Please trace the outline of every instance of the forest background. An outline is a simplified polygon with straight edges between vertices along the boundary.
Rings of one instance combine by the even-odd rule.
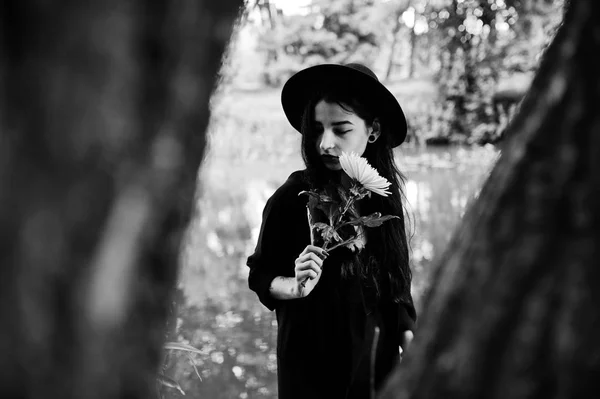
[[[510,1],[506,0],[248,0],[238,21],[221,70],[220,82],[212,98],[207,150],[198,181],[196,215],[189,227],[181,257],[181,270],[166,341],[196,347],[192,352],[167,349],[160,373],[159,396],[166,398],[190,397],[197,398],[276,398],[276,321],[273,313],[264,308],[247,286],[246,258],[254,251],[266,200],[291,172],[303,167],[299,151],[300,135],[287,123],[280,104],[281,85],[295,72],[314,64],[360,62],[370,67],[400,101],[409,121],[409,137],[396,153],[401,170],[405,175],[413,277],[412,292],[418,310],[429,286],[432,263],[441,255],[469,203],[477,196],[483,181],[500,153],[504,131],[526,92],[547,46],[552,39],[563,16],[563,0]]]
[[[409,118],[409,142],[417,144],[462,143],[495,143],[499,141],[518,103],[528,88],[543,51],[551,40],[562,17],[562,0],[523,1],[505,0],[304,0],[297,1],[272,0],[249,0],[230,49],[223,88],[259,91],[279,88],[293,73],[314,64],[359,62],[371,67],[399,99]]]

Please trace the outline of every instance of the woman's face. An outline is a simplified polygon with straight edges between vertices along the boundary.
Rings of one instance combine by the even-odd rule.
[[[362,156],[367,146],[369,136],[373,127],[367,126],[366,122],[353,112],[345,109],[336,103],[329,103],[322,100],[315,105],[315,131],[318,136],[316,140],[317,151],[326,167],[331,170],[341,170],[341,166],[338,159],[342,152],[348,153],[354,152]]]

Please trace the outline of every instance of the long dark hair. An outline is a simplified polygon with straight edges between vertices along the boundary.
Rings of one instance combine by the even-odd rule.
[[[373,143],[369,143],[363,155],[376,170],[391,183],[390,187],[391,195],[384,197],[375,194],[361,202],[361,213],[365,215],[378,211],[385,215],[397,215],[398,219],[389,220],[379,227],[368,229],[368,245],[357,257],[357,261],[348,263],[342,270],[343,275],[355,275],[365,282],[367,287],[371,287],[378,298],[390,298],[396,302],[411,303],[410,288],[412,276],[409,264],[409,254],[405,223],[405,215],[403,187],[405,179],[395,163],[393,149],[389,142],[390,132],[384,120],[380,120],[381,136]],[[317,92],[305,107],[302,124],[302,156],[306,166],[305,178],[312,188],[322,187],[339,174],[326,168],[317,152],[317,141],[320,134],[315,128],[315,106],[322,100],[328,103],[336,103],[346,110],[353,112],[365,121],[370,127],[377,116],[376,111],[371,109],[361,101],[360,96],[348,89],[337,87]]]

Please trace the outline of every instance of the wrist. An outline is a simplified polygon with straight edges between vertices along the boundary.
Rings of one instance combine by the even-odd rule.
[[[297,299],[302,297],[302,287],[301,286],[296,279],[297,278],[291,278],[292,287],[291,290],[291,294],[293,298],[297,298]]]

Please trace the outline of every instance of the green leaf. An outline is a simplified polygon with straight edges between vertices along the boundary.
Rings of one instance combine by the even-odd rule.
[[[183,395],[185,395],[185,393],[177,381],[163,374],[159,373],[158,375],[157,373],[157,381],[161,384],[168,387],[176,389]]]
[[[195,353],[202,354],[202,352],[198,349],[190,345],[185,344],[177,342],[168,342],[163,345],[164,350],[165,349],[170,350],[178,350],[190,352]]]
[[[355,204],[352,204],[352,206],[350,206],[347,212],[348,215],[349,213],[350,219],[361,217],[360,216],[357,209]]]
[[[348,193],[344,187],[342,186],[338,186],[337,189],[338,194],[340,197],[342,203],[346,203],[349,199]]]
[[[312,195],[310,195],[307,205],[308,206],[310,210],[315,211],[313,210],[317,209],[319,203],[318,196]]]
[[[318,192],[314,190],[303,190],[305,191],[301,191],[298,195],[307,195],[321,203],[334,202],[333,198],[325,193]]]
[[[360,253],[364,247],[364,243],[361,239],[357,237],[357,238],[350,240],[346,242],[345,246],[353,251],[358,251],[356,252]]]
[[[314,223],[314,228],[316,228],[319,232],[323,240],[327,242],[332,242],[330,241],[334,240],[341,243],[342,239],[335,229],[331,226],[325,223],[318,222],[320,223]]]
[[[332,220],[336,217],[336,213],[339,213],[338,205],[331,196],[325,193],[315,191],[314,189],[309,191],[302,191],[298,194],[300,195],[304,194],[309,196],[308,206],[313,214],[316,209],[320,210],[324,213],[328,220]]]
[[[331,226],[325,223],[319,222],[315,223],[314,223],[313,227],[320,231],[327,230],[325,229],[331,228]]]
[[[315,197],[318,199],[319,194],[312,190],[303,190],[297,195],[307,195],[312,198]]]
[[[385,221],[393,219],[400,218],[398,216],[390,215],[381,216],[379,212],[372,213],[374,214],[353,219],[348,222],[348,224],[353,225],[361,225],[367,227],[377,227],[382,225]]]
[[[339,235],[337,231],[333,230],[332,235],[333,239],[337,242],[342,242],[343,240],[341,236]]]
[[[355,199],[351,196],[343,186],[338,186],[337,191],[339,196],[341,200],[341,203],[336,212],[333,219],[333,225],[337,225],[348,213],[353,216],[358,217],[359,216],[356,210],[354,203]],[[348,208],[343,216],[341,213],[347,208]]]
[[[319,196],[319,200],[323,203],[325,203],[334,202],[333,198],[330,196],[326,194],[320,193]]]
[[[339,213],[338,206],[338,205],[333,202],[328,202],[324,203],[319,203],[315,208],[319,209],[324,212],[324,213],[330,221],[331,220],[335,218],[337,213]]]

